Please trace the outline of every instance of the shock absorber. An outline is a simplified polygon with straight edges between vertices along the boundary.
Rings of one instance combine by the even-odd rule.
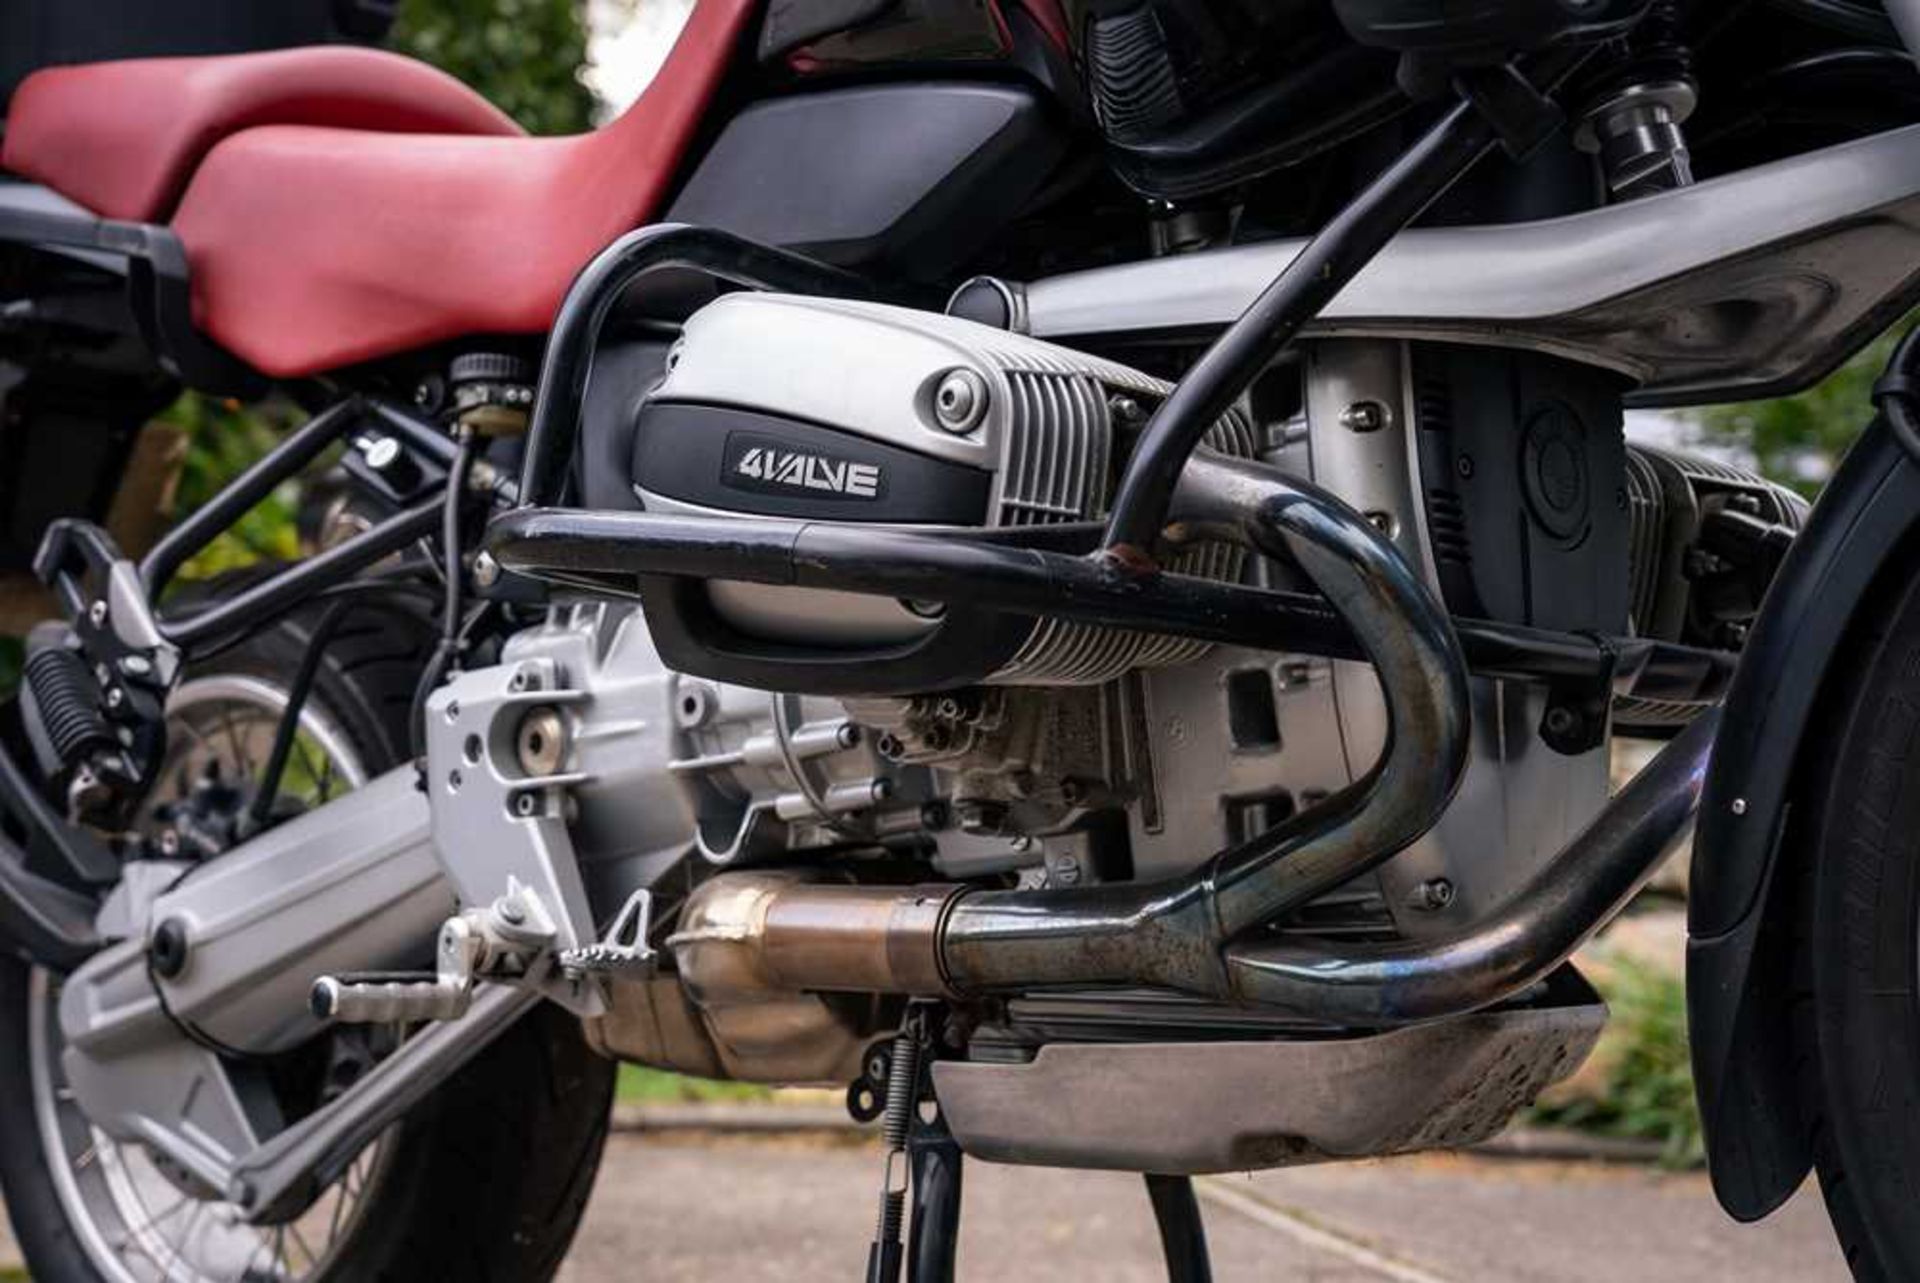
[[[1610,193],[1622,200],[1686,186],[1693,182],[1690,151],[1682,128],[1697,106],[1697,89],[1690,73],[1692,56],[1681,35],[1678,6],[1670,0],[1659,0],[1634,34],[1633,52],[1629,60],[1596,85],[1574,131],[1575,146],[1599,157]]]

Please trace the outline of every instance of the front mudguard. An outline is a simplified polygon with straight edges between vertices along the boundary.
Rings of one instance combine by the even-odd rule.
[[[1687,982],[1693,1065],[1714,1189],[1725,1210],[1740,1220],[1758,1220],[1785,1202],[1806,1176],[1812,1160],[1796,1086],[1790,1002],[1797,862],[1815,857],[1808,840],[1790,825],[1800,770],[1814,742],[1832,680],[1849,663],[1847,644],[1882,575],[1909,562],[1920,521],[1920,467],[1904,453],[1883,420],[1876,419],[1850,453],[1817,504],[1766,598],[1730,690],[1697,821],[1690,890]]]

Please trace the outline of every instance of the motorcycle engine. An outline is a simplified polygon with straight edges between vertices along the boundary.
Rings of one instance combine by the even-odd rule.
[[[1124,366],[954,317],[840,300],[743,293],[724,298],[695,315],[669,357],[666,377],[639,408],[632,462],[633,491],[647,510],[819,519],[901,529],[1067,526],[1100,520],[1131,438],[1170,386]],[[650,622],[666,659],[684,672],[763,688],[833,695],[914,695],[978,685],[1089,686],[1107,682],[1132,669],[1186,663],[1205,649],[1190,642],[940,605],[814,590],[715,581],[643,584]],[[1168,568],[1178,574],[1237,580],[1244,554],[1222,545],[1189,550]],[[1236,410],[1217,423],[1206,444],[1224,454],[1250,458],[1257,446],[1253,426]]]

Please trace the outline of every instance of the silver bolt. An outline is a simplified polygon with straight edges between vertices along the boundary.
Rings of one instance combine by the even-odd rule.
[[[149,675],[152,671],[152,664],[144,655],[132,654],[123,657],[119,662],[122,671],[132,676],[141,677]]]
[[[392,437],[382,436],[373,436],[361,441],[361,453],[366,464],[377,471],[383,471],[397,462],[401,455],[401,444]]]
[[[501,920],[510,925],[518,926],[526,923],[527,915],[524,906],[517,900],[503,897],[496,905],[496,910]]]
[[[515,799],[515,813],[522,817],[532,817],[538,808],[538,800],[532,792],[524,792],[517,795]]]
[[[942,379],[934,395],[934,413],[939,426],[952,433],[961,434],[973,431],[984,418],[988,406],[989,394],[986,382],[978,373],[969,369],[955,369]]]
[[[108,690],[106,694],[106,703],[109,708],[117,710],[124,704],[126,697],[124,691],[116,687]]]
[[[1435,878],[1422,883],[1416,890],[1414,898],[1414,907],[1426,911],[1438,911],[1446,908],[1453,903],[1456,892],[1453,884],[1447,878]]]
[[[1733,814],[1737,816],[1742,816],[1746,814],[1748,809],[1748,804],[1746,799],[1742,798],[1736,798],[1731,803],[1730,808]]]
[[[515,747],[520,767],[528,776],[541,777],[556,774],[564,763],[567,744],[567,729],[558,709],[550,706],[540,706],[528,711],[520,721],[516,732]]]
[[[482,551],[476,556],[473,568],[473,576],[477,585],[484,588],[491,587],[498,581],[501,571],[499,564],[489,553]]]
[[[96,600],[89,605],[88,614],[89,621],[96,627],[102,626],[106,621],[108,613],[108,604],[103,600]]]
[[[1339,416],[1341,425],[1352,431],[1365,433],[1376,431],[1386,426],[1389,421],[1389,412],[1383,404],[1375,401],[1360,401],[1346,407]]]

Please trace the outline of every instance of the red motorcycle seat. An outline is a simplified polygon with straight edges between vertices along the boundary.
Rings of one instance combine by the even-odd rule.
[[[576,272],[608,241],[656,217],[705,109],[754,10],[757,0],[700,0],[667,60],[639,99],[617,120],[595,132],[571,137],[527,138],[489,106],[456,119],[446,100],[431,108],[415,99],[412,112],[376,127],[371,114],[286,113],[270,120],[257,114],[206,147],[171,218],[191,266],[194,322],[223,347],[264,373],[281,378],[314,374],[464,336],[544,333]],[[54,132],[37,124],[21,147],[40,172],[15,166],[15,124],[29,88],[43,73],[24,81],[8,129],[5,163],[100,212],[124,217],[131,204],[108,208],[81,190],[35,138]],[[295,56],[346,55],[362,66],[400,64],[443,87],[456,83],[395,56],[343,50],[299,51],[176,61],[176,65],[261,63]],[[113,63],[69,71],[107,74]],[[421,123],[424,111],[439,111],[432,126]]]
[[[517,136],[519,126],[474,91],[431,66],[391,53],[354,47],[317,47],[228,56],[142,59],[48,68],[26,77],[11,100],[0,166],[52,188],[101,216],[132,221],[161,222],[171,213],[195,168],[215,144],[230,135],[256,125],[300,123],[362,130]]]

